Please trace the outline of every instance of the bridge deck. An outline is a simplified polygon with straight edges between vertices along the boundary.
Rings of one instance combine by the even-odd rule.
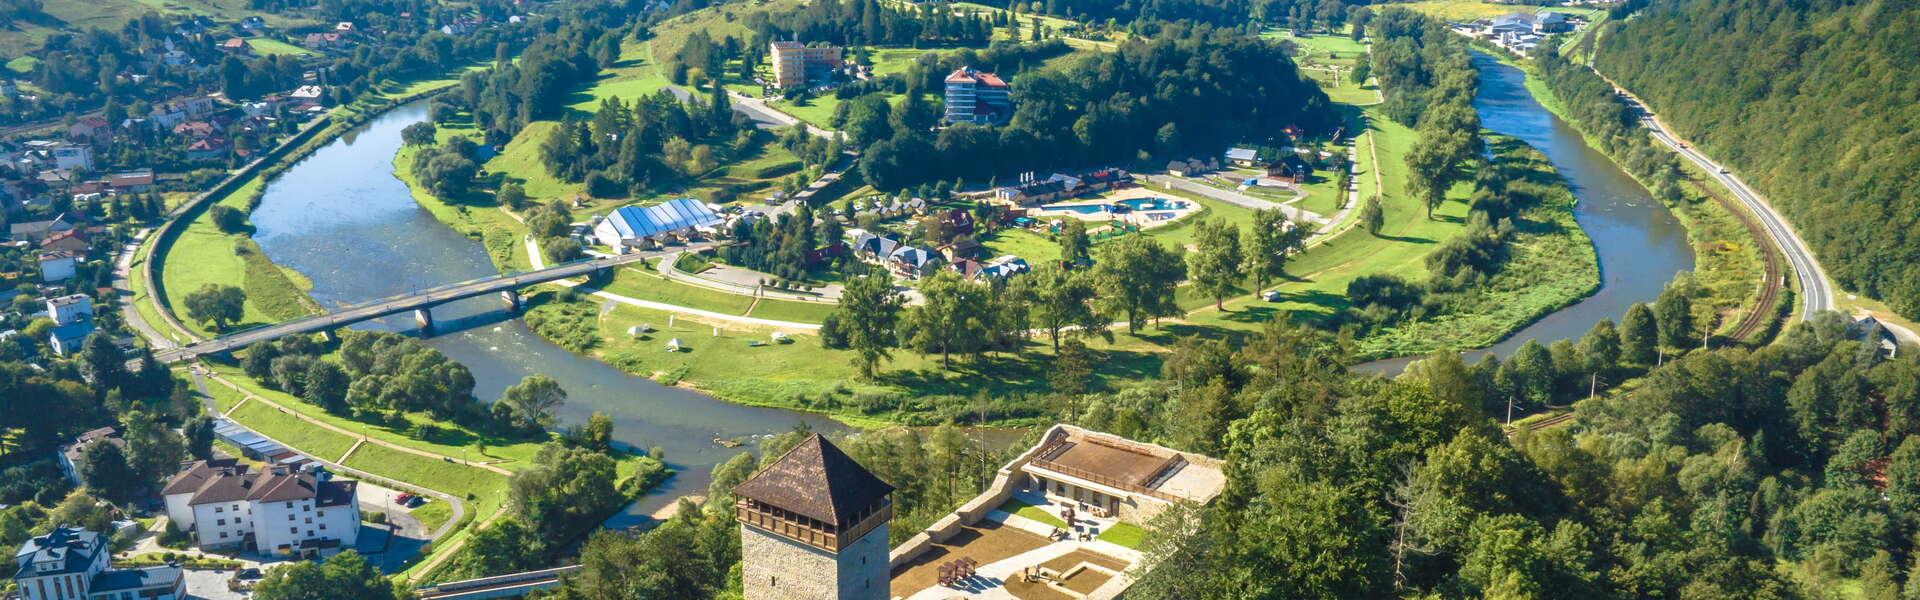
[[[604,269],[679,252],[706,250],[721,245],[713,241],[657,251],[637,253],[570,263],[530,272],[494,276],[432,288],[346,307],[323,314],[233,333],[210,340],[156,352],[155,357],[164,363],[188,360],[202,355],[229,351],[290,335],[330,330],[388,316],[431,307],[450,302],[588,274]]]

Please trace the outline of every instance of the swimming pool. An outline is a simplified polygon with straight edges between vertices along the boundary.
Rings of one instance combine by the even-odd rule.
[[[1040,206],[1041,209],[1051,211],[1064,211],[1089,215],[1110,212],[1110,205],[1104,204],[1054,204]]]
[[[1092,215],[1117,212],[1148,211],[1166,211],[1187,209],[1187,202],[1160,198],[1129,198],[1110,203],[1049,204],[1038,208],[1048,211],[1063,211],[1086,215]]]

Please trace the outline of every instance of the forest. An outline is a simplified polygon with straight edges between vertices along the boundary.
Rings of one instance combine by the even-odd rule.
[[[1280,47],[1205,26],[1170,25],[1154,38],[1122,43],[1115,52],[1088,56],[1072,68],[1037,70],[1016,78],[1012,84],[1015,111],[1008,126],[997,128],[950,126],[934,137],[919,126],[936,113],[912,94],[886,113],[862,115],[876,125],[853,137],[856,145],[866,140],[859,168],[869,184],[884,191],[958,177],[981,179],[1039,168],[1130,160],[1154,153],[1218,147],[1241,139],[1246,131],[1277,131],[1292,124],[1314,134],[1329,131],[1336,121],[1324,93],[1302,77]],[[893,114],[902,115],[898,123],[888,122]]]
[[[1920,216],[1920,152],[1920,105],[1911,100],[1920,94],[1920,44],[1914,44],[1913,32],[1920,29],[1920,7],[1910,3],[1821,0],[1793,3],[1734,0],[1654,3],[1600,39],[1596,67],[1649,102],[1666,123],[1720,159],[1779,207],[1820,257],[1824,269],[1844,288],[1883,300],[1904,316],[1920,315]]]

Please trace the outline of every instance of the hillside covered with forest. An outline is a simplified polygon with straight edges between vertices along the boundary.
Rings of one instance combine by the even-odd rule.
[[[1790,3],[1767,0],[1657,1],[1602,37],[1595,67],[1647,100],[1667,124],[1725,162],[1784,211],[1819,256],[1826,270],[1844,288],[1884,300],[1906,316],[1920,315],[1920,225],[1920,151],[1920,47],[1912,33],[1920,28],[1920,4],[1866,0],[1814,0]]]

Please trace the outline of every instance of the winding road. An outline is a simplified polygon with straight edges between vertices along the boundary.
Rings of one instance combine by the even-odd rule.
[[[1814,253],[1787,221],[1762,197],[1724,167],[1673,134],[1648,106],[1629,91],[1615,84],[1615,91],[1640,111],[1643,123],[1654,138],[1706,172],[1724,186],[1757,217],[1773,242],[1787,258],[1799,282],[1802,303],[1800,318],[1806,321],[1819,312],[1836,309],[1833,284],[1820,265]]]

